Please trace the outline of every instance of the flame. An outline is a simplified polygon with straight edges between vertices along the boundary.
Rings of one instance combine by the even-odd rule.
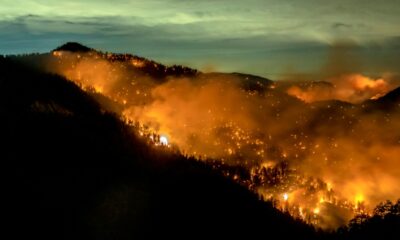
[[[320,213],[320,209],[319,208],[315,208],[313,211],[313,213],[317,215],[318,214]]]
[[[94,88],[96,92],[101,93],[103,92],[104,88],[103,86],[99,85],[94,85]]]
[[[266,199],[277,199],[280,203],[276,206],[306,221],[316,213],[320,219],[333,213],[325,206],[355,214],[361,206],[367,203],[372,205],[386,199],[392,199],[400,195],[400,168],[395,157],[400,155],[398,133],[392,129],[400,129],[400,116],[397,112],[388,114],[365,113],[361,106],[339,109],[330,103],[321,107],[300,103],[284,94],[285,88],[276,83],[261,93],[243,90],[235,77],[216,77],[212,75],[202,75],[191,78],[179,78],[153,79],[139,69],[145,63],[127,56],[125,61],[114,61],[116,57],[111,54],[81,54],[79,58],[74,53],[54,52],[52,58],[56,59],[49,69],[54,72],[63,75],[85,89],[93,89],[119,104],[116,110],[128,121],[141,123],[137,134],[151,144],[169,146],[158,150],[167,150],[171,143],[177,146],[182,153],[204,159],[210,158],[219,159],[213,166],[228,165],[239,166],[249,173],[242,176],[236,172],[225,171],[224,175],[259,193]],[[355,103],[380,96],[395,87],[390,77],[372,78],[359,74],[347,74],[327,78],[327,84],[307,86],[291,85],[286,92],[306,102],[335,99]],[[331,224],[337,226],[348,220],[344,215],[343,222]]]
[[[355,198],[355,202],[356,204],[360,204],[360,203],[364,202],[364,196],[361,194],[357,194]]]
[[[144,67],[145,66],[145,62],[141,60],[135,59],[134,58],[131,62],[133,66],[140,68]]]
[[[161,137],[160,135],[160,143],[163,145],[167,146],[168,144],[168,138],[167,137],[162,135]]]
[[[284,201],[288,201],[289,196],[288,195],[287,193],[284,193],[283,197]]]
[[[58,57],[62,57],[63,56],[63,52],[61,51],[54,51],[52,52],[53,56]]]

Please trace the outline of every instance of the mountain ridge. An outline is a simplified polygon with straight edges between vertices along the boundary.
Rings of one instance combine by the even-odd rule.
[[[267,235],[281,238],[312,239],[349,239],[364,236],[379,238],[382,231],[395,233],[399,229],[390,228],[397,218],[374,219],[369,226],[355,225],[351,234],[345,229],[340,230],[337,235],[317,231],[300,220],[296,220],[274,208],[272,202],[264,202],[260,197],[228,179],[207,165],[193,158],[183,156],[178,153],[157,151],[135,136],[135,131],[117,116],[107,111],[89,94],[72,82],[61,76],[49,73],[37,68],[30,68],[16,57],[0,57],[0,69],[2,73],[0,93],[1,138],[4,148],[2,160],[8,164],[5,169],[8,186],[5,195],[9,202],[6,206],[7,228],[14,236],[21,237],[36,235],[44,236],[57,234],[55,230],[60,230],[65,239],[145,239],[159,237],[171,237],[186,239],[191,236],[202,238],[213,236],[222,238],[244,236],[248,239]],[[389,222],[387,226],[381,224],[385,221]]]
[[[8,163],[7,172],[4,176],[10,180],[9,189],[6,193],[9,198],[8,229],[21,239],[25,234],[46,236],[55,234],[60,229],[65,239],[145,239],[161,236],[169,236],[181,239],[187,239],[187,235],[197,232],[196,236],[234,236],[238,234],[259,235],[251,231],[254,227],[275,226],[271,231],[278,235],[290,236],[295,232],[309,239],[314,235],[312,228],[280,212],[251,192],[227,179],[203,163],[176,153],[156,150],[138,138],[132,128],[123,123],[119,118],[111,113],[104,112],[92,97],[73,83],[59,76],[28,68],[13,59],[0,59],[0,69],[4,76],[0,80],[2,132],[1,138],[6,144],[2,159]],[[67,110],[69,115],[54,109],[54,105]],[[284,229],[293,229],[289,233]],[[42,232],[44,225],[47,232]]]
[[[253,81],[265,81],[265,85],[271,85],[273,81],[267,78],[251,74],[235,72],[228,73],[212,72],[203,73],[197,69],[186,66],[179,65],[175,65],[168,66],[156,61],[129,53],[112,53],[99,51],[95,49],[86,46],[77,42],[68,42],[50,51],[53,53],[59,51],[67,51],[75,53],[83,53],[94,52],[98,54],[102,55],[112,61],[140,61],[136,63],[133,62],[134,67],[136,65],[143,67],[149,67],[148,71],[149,70],[154,71],[153,66],[161,72],[165,72],[166,75],[172,75],[186,77],[190,77],[194,76],[198,74],[203,74],[207,75],[211,74],[228,74],[237,77],[241,79],[249,79]],[[178,74],[174,74],[175,71]]]

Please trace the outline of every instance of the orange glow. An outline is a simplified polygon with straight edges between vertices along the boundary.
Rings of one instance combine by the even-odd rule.
[[[145,62],[137,59],[135,59],[131,61],[133,66],[140,68],[145,66]]]
[[[354,103],[359,103],[365,100],[372,99],[377,99],[389,91],[394,88],[388,80],[382,78],[374,79],[368,77],[360,74],[348,74],[326,80],[326,84],[316,85],[312,85],[304,89],[295,85],[291,87],[287,90],[287,93],[307,103],[334,99]],[[331,86],[326,85],[331,82]]]
[[[167,146],[168,144],[168,138],[165,136],[160,136],[160,143],[163,145]]]
[[[284,201],[288,201],[289,196],[288,195],[286,192],[283,196]]]
[[[103,86],[95,85],[94,88],[96,92],[101,93],[103,92],[104,87]]]
[[[400,116],[398,109],[391,112],[372,108],[374,101],[363,102],[369,99],[377,99],[400,85],[388,76],[373,78],[356,73],[346,73],[325,77],[326,82],[304,84],[277,81],[259,92],[243,90],[243,81],[235,76],[227,75],[200,74],[190,77],[178,77],[172,74],[160,79],[149,75],[144,69],[148,67],[161,68],[161,65],[141,60],[131,56],[116,56],[112,54],[90,54],[81,53],[79,59],[75,53],[54,51],[47,70],[64,76],[88,91],[100,93],[110,101],[104,106],[119,114],[136,129],[135,122],[141,123],[136,134],[155,146],[166,145],[168,148],[156,147],[157,151],[167,150],[170,145],[176,146],[184,155],[192,155],[199,159],[213,159],[213,167],[228,166],[241,167],[245,173],[243,177],[238,172],[225,170],[224,175],[260,194],[264,199],[277,200],[277,209],[286,209],[289,213],[306,221],[317,214],[319,218],[333,216],[336,208],[346,213],[340,221],[330,223],[329,227],[337,227],[349,220],[349,216],[356,214],[361,205],[368,211],[374,205],[386,199],[394,199],[400,197],[400,168],[396,156],[400,156],[399,140]],[[331,100],[339,100],[357,104],[339,103]]]
[[[375,80],[364,76],[360,74],[353,74],[355,75],[350,75],[348,78],[350,83],[352,83],[355,88],[355,89],[359,90],[370,89],[379,89],[386,90],[387,86],[387,82],[383,79],[375,79]]]
[[[319,214],[320,213],[320,209],[319,208],[315,208],[313,211],[314,214]]]
[[[357,194],[355,198],[355,203],[358,204],[363,202],[364,200],[364,196],[361,194]]]
[[[54,51],[52,52],[53,56],[60,57],[62,57],[63,53],[60,51]]]

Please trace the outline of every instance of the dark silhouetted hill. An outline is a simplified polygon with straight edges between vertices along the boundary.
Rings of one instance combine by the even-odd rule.
[[[398,236],[397,218],[377,218],[366,225],[353,225],[353,229],[344,229],[336,233],[323,233],[273,208],[271,204],[260,200],[258,196],[223,176],[206,163],[182,156],[178,153],[150,146],[142,139],[136,136],[136,129],[122,122],[116,114],[112,114],[103,102],[99,104],[98,100],[108,102],[103,95],[93,98],[93,94],[83,91],[73,83],[57,75],[44,72],[37,66],[46,55],[0,57],[0,118],[2,174],[6,187],[1,190],[4,201],[2,215],[6,223],[2,226],[15,240],[36,237],[58,239],[147,239],[162,238],[185,239],[241,238],[246,239],[266,238],[295,239],[367,239],[372,236],[374,240],[381,232],[385,239],[388,235]],[[109,55],[111,61],[124,61],[126,55]],[[83,47],[72,44],[68,49],[79,49]],[[320,116],[327,116],[331,109],[327,108]],[[368,235],[370,229],[374,229],[374,234]],[[30,65],[31,60],[35,62],[36,66]],[[254,77],[255,83],[262,80]],[[125,56],[119,60],[114,56]],[[249,76],[240,74],[240,78]],[[161,68],[153,65],[153,69]]]
[[[391,91],[384,96],[378,99],[377,101],[381,103],[379,104],[387,104],[385,105],[392,104],[399,104],[400,102],[400,87]]]
[[[365,214],[360,214],[351,220],[348,227],[344,227],[338,230],[335,237],[338,239],[355,239],[359,240],[368,239],[388,239],[395,240],[399,239],[400,215],[400,198],[397,202],[393,203],[390,201],[383,202],[377,205],[374,210],[372,217]]]
[[[211,72],[209,73],[204,73],[198,77],[201,79],[203,78],[205,79],[214,78],[232,80],[236,80],[240,87],[245,90],[248,91],[253,91],[261,93],[263,93],[274,85],[274,83],[272,80],[258,76],[242,73],[236,73],[238,72],[230,73]]]
[[[225,178],[206,164],[170,151],[156,150],[137,137],[133,128],[120,121],[118,117],[105,111],[93,98],[71,82],[60,77],[32,69],[19,63],[13,58],[0,58],[0,107],[3,176],[7,187],[2,191],[6,202],[2,216],[8,220],[4,227],[17,239],[38,236],[42,238],[87,239],[153,239],[157,237],[189,239],[196,238],[227,238],[241,236],[250,237],[271,235],[284,238],[311,239],[316,235],[312,228],[281,213],[246,189]]]
[[[54,51],[62,51],[79,52],[87,52],[92,51],[94,50],[81,44],[76,42],[68,42],[60,46],[53,50]]]
[[[385,95],[375,100],[369,100],[364,103],[366,107],[366,111],[378,111],[376,110],[383,111],[391,111],[398,112],[400,108],[400,87],[391,91]]]

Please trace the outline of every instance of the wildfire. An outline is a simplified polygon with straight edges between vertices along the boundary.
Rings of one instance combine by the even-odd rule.
[[[318,215],[320,213],[320,209],[319,208],[315,208],[313,211],[314,214]]]
[[[295,85],[291,87],[287,90],[287,93],[305,102],[310,103],[314,102],[334,99],[352,103],[359,103],[365,100],[372,99],[376,99],[382,96],[394,87],[390,86],[389,81],[383,78],[374,79],[360,74],[350,74],[332,78],[327,80],[325,84],[315,85],[311,85],[305,88]]]
[[[357,194],[355,198],[355,202],[358,203],[360,203],[364,201],[364,198],[362,194]]]
[[[289,196],[288,195],[286,192],[283,196],[284,201],[288,201]]]
[[[145,62],[137,59],[134,59],[131,61],[133,66],[140,68],[145,66]]]
[[[147,66],[162,69],[163,74],[169,71],[156,64],[146,65],[146,61],[131,56],[93,53],[76,55],[72,53],[54,51],[51,57],[58,59],[51,70],[68,78],[84,88],[100,93],[117,103],[115,109],[128,121],[141,123],[137,135],[160,151],[167,150],[171,145],[171,138],[182,153],[202,159],[214,158],[213,167],[240,184],[272,201],[278,209],[283,209],[292,215],[313,224],[321,224],[336,209],[344,210],[349,215],[368,210],[364,203],[375,204],[376,199],[388,199],[400,194],[400,171],[393,157],[399,155],[398,134],[392,129],[399,129],[400,115],[396,113],[375,114],[369,110],[365,111],[363,105],[346,106],[331,103],[312,104],[316,101],[336,99],[356,103],[383,95],[393,87],[387,78],[374,79],[360,74],[348,74],[330,78],[327,82],[308,85],[291,85],[287,88],[275,83],[261,92],[244,90],[237,79],[215,77],[207,75],[179,78],[168,75],[164,78],[154,79],[146,72]],[[310,104],[306,104],[287,96],[286,92]]]
[[[94,85],[94,88],[96,92],[101,93],[104,91],[104,87],[99,85]]]
[[[355,210],[358,212],[364,212],[365,210],[364,196],[362,194],[358,194],[355,198]]]
[[[160,143],[163,145],[167,146],[168,144],[168,138],[167,137],[162,135],[161,137],[160,135]]]
[[[62,51],[54,51],[52,52],[53,56],[58,57],[62,57],[63,54]]]

